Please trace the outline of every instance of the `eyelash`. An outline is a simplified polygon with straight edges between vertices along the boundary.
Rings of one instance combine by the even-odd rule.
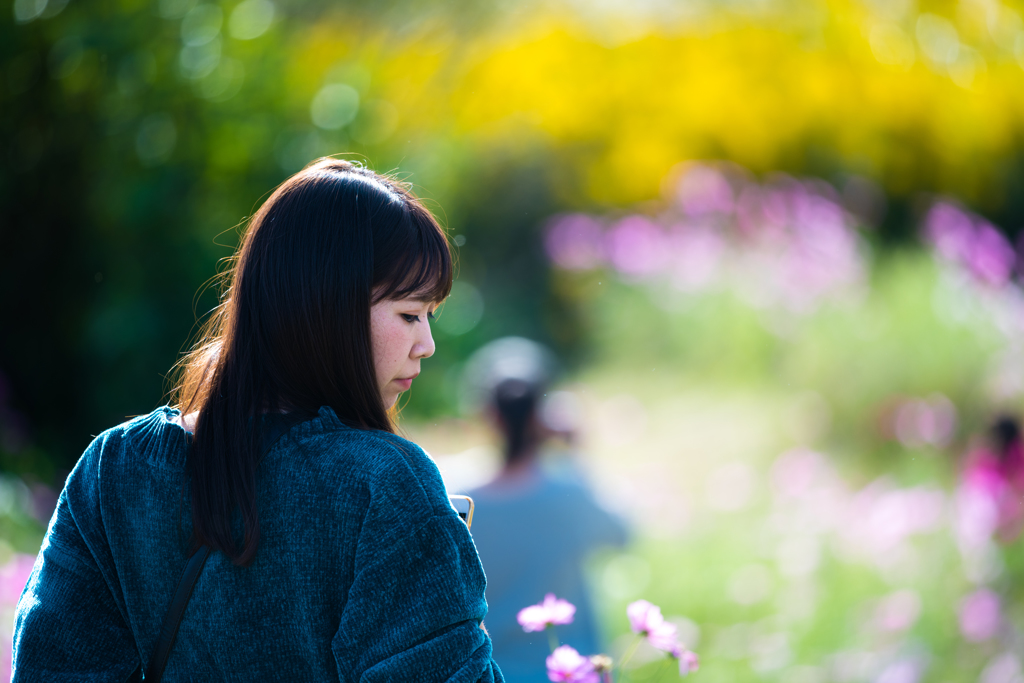
[[[420,322],[420,317],[415,315],[407,314],[400,314],[407,323]],[[432,312],[428,312],[427,317],[430,320],[436,320],[433,310]]]

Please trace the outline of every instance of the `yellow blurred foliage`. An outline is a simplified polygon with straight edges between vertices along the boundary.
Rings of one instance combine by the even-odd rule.
[[[639,27],[624,21],[618,39],[605,23],[554,10],[511,25],[465,37],[436,24],[415,33],[381,33],[355,27],[319,26],[296,49],[291,81],[302,97],[311,97],[325,71],[341,59],[361,64],[373,74],[372,95],[395,106],[404,137],[452,135],[480,144],[515,146],[531,136],[573,154],[589,199],[608,204],[624,204],[657,196],[661,179],[678,161],[694,158],[729,158],[759,173],[779,168],[820,172],[822,163],[875,177],[896,195],[921,188],[950,192],[983,206],[1001,201],[993,183],[1020,142],[1024,121],[1024,30],[1019,13],[994,1],[967,0],[936,14],[837,0],[805,4],[803,13],[774,4],[775,10],[746,15],[712,7],[699,17],[684,16]]]

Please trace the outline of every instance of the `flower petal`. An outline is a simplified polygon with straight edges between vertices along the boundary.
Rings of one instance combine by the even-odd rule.
[[[566,600],[557,598],[554,594],[548,593],[542,605],[548,610],[548,620],[551,624],[562,625],[572,623],[576,609],[574,605]]]
[[[677,628],[673,623],[663,621],[659,624],[652,625],[647,632],[647,638],[651,645],[660,650],[671,653],[679,646],[677,636]]]
[[[660,612],[660,608],[645,600],[638,600],[627,606],[627,616],[629,619],[631,627],[634,633],[646,633],[659,626],[664,623],[664,619]]]
[[[573,648],[567,645],[561,645],[546,659],[547,672],[549,680],[558,683],[599,683],[599,676],[595,671],[590,659],[582,656]]]
[[[517,621],[523,628],[525,632],[532,632],[541,631],[545,629],[548,623],[548,611],[541,605],[532,605],[519,611],[517,615]]]
[[[691,651],[685,650],[679,655],[679,670],[682,677],[699,670],[699,659],[697,655]]]

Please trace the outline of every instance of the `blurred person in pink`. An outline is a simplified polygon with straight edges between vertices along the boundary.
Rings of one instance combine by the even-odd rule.
[[[960,486],[957,493],[961,532],[980,537],[994,537],[1005,543],[1011,542],[1019,536],[1024,525],[1024,450],[1022,446],[1020,423],[1017,418],[1005,415],[998,418],[989,431],[988,439],[970,449],[965,459]]]

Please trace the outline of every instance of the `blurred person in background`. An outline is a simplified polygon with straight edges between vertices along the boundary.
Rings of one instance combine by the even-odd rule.
[[[556,436],[573,445],[576,429],[570,394],[561,391],[549,397],[546,393],[556,365],[547,349],[527,339],[511,337],[495,341],[476,352],[467,367],[470,400],[479,405],[487,404],[487,415],[503,441],[503,468],[492,481],[467,493],[474,499],[479,522],[472,531],[487,577],[488,627],[493,643],[495,659],[501,662],[502,672],[510,683],[547,681],[545,658],[549,653],[549,635],[543,632],[525,633],[515,618],[520,609],[541,601],[549,592],[577,606],[574,623],[556,628],[559,639],[585,654],[601,652],[599,631],[584,580],[582,563],[595,550],[603,546],[624,546],[628,537],[623,523],[599,505],[569,458],[545,458],[546,446]]]
[[[965,460],[959,493],[961,525],[970,534],[993,537],[1005,543],[1012,542],[1019,536],[1024,525],[1024,455],[1019,418],[1003,414],[996,419],[990,428],[986,439],[969,450]]]

